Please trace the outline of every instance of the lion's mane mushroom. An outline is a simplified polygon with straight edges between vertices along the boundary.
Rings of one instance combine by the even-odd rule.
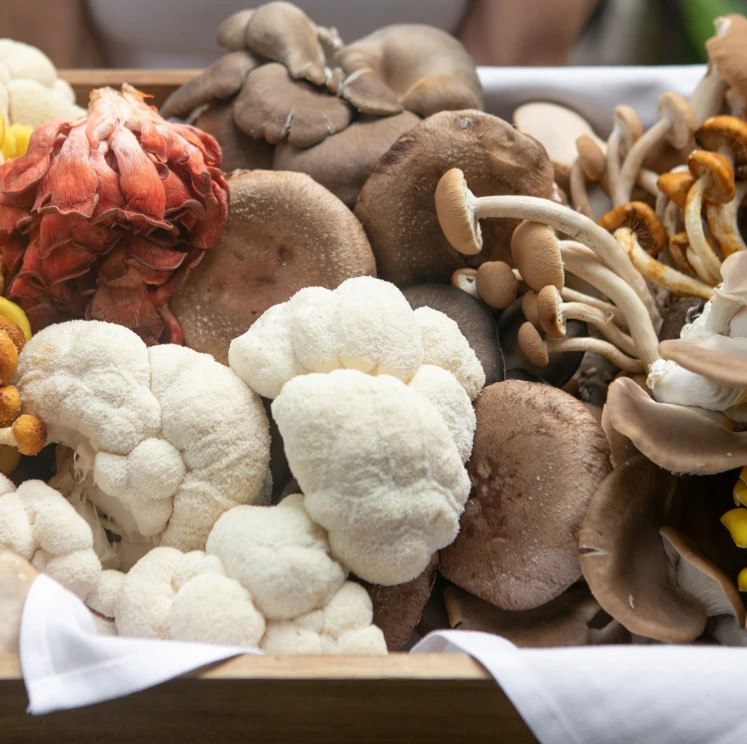
[[[203,548],[210,529],[222,512],[235,505],[264,499],[263,486],[269,459],[268,423],[260,400],[228,369],[209,356],[174,344],[148,348],[133,332],[121,326],[97,321],[71,321],[50,326],[32,337],[21,352],[16,381],[27,411],[44,417],[50,442],[58,442],[75,450],[76,498],[90,500],[107,519],[107,528],[121,539],[114,546],[118,552],[130,544],[177,546],[186,550]]]
[[[93,538],[90,528],[83,518],[78,515],[73,507],[59,492],[38,480],[25,481],[17,489],[5,476],[0,476],[0,550],[10,550],[27,560],[40,572],[47,574],[84,600],[95,587],[101,572],[101,565],[93,549]]]
[[[171,299],[170,307],[183,329],[185,344],[195,350],[210,353],[219,361],[226,362],[230,340],[245,332],[267,308],[287,300],[300,289],[307,286],[318,286],[333,289],[349,277],[375,274],[374,258],[368,241],[360,225],[348,208],[333,195],[307,175],[299,173],[260,170],[232,174],[228,179],[231,204],[227,224],[218,244]]]
[[[465,266],[477,266],[486,260],[504,260],[509,257],[510,235],[517,224],[517,220],[495,221],[484,227],[484,249],[479,256],[465,256],[452,248],[440,229],[433,198],[438,182],[444,172],[457,165],[467,173],[476,194],[529,194],[549,198],[553,188],[552,166],[542,146],[531,138],[523,135],[501,119],[475,110],[440,112],[425,119],[399,138],[377,164],[364,184],[354,210],[366,230],[375,255],[380,276],[401,286],[428,281],[447,282],[454,271]]]
[[[346,76],[340,85],[340,95],[363,113],[382,115],[396,114],[403,108],[425,117],[443,110],[482,109],[483,104],[481,87],[473,61],[460,42],[451,35],[435,27],[418,24],[403,24],[384,27],[340,49],[333,58],[334,64],[342,68]]]
[[[290,468],[304,494],[306,508],[311,517],[328,531],[333,557],[364,580],[384,585],[408,582],[424,570],[434,551],[452,541],[469,486],[462,464],[470,455],[474,423],[471,402],[484,384],[484,371],[456,323],[444,314],[425,306],[413,311],[395,285],[365,276],[347,280],[334,291],[313,287],[301,290],[289,301],[270,308],[247,333],[231,342],[229,364],[258,393],[275,399],[271,408],[284,442]]]
[[[529,609],[554,599],[581,577],[577,548],[578,531],[591,496],[609,471],[609,449],[603,431],[583,404],[568,394],[551,386],[516,380],[508,380],[485,388],[475,404],[477,423],[474,447],[467,467],[474,490],[460,521],[460,532],[453,544],[441,551],[439,570],[447,579],[480,598],[505,609]]]

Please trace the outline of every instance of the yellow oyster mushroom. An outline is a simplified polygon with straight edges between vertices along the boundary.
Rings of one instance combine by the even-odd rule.
[[[722,524],[727,528],[736,546],[743,548],[747,547],[747,509],[740,507],[728,511],[722,515],[721,520]]]
[[[737,577],[737,587],[740,592],[747,592],[747,567],[742,569],[739,573]]]
[[[738,479],[733,488],[733,498],[736,506],[747,506],[747,467],[743,467],[741,471]]]

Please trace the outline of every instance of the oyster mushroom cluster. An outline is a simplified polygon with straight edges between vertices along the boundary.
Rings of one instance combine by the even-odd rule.
[[[214,135],[223,148],[226,168],[269,168],[307,172],[351,207],[369,170],[395,140],[421,118],[442,110],[482,109],[482,93],[473,62],[459,42],[444,31],[425,25],[388,26],[352,43],[344,43],[335,30],[318,26],[299,8],[289,2],[272,2],[231,15],[218,26],[217,41],[228,53],[172,94],[160,109],[164,117],[177,116],[196,121],[197,126]]]

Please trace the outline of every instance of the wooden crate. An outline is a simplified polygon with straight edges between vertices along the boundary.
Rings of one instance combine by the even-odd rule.
[[[272,744],[320,742],[346,743],[483,742],[520,744],[537,741],[505,695],[482,666],[466,655],[421,655],[393,654],[387,657],[250,656],[238,657],[127,697],[81,709],[38,716],[25,714],[27,699],[17,656],[0,655],[0,744],[4,744],[116,742],[169,743],[233,742]],[[104,86],[118,87],[125,81],[152,97],[151,102],[158,107],[173,89],[198,73],[193,70],[76,70],[62,70],[59,74],[73,85],[80,104],[85,106],[90,90]]]

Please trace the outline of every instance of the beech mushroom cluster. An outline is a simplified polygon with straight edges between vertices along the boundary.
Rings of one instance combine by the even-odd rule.
[[[172,94],[161,108],[162,115],[194,119],[199,127],[214,135],[223,148],[226,168],[269,168],[307,172],[351,207],[371,167],[398,137],[423,118],[441,110],[482,108],[482,93],[473,62],[458,40],[436,28],[424,25],[391,25],[346,45],[335,30],[318,26],[299,8],[288,2],[271,2],[231,15],[220,24],[216,38],[227,54]]]

